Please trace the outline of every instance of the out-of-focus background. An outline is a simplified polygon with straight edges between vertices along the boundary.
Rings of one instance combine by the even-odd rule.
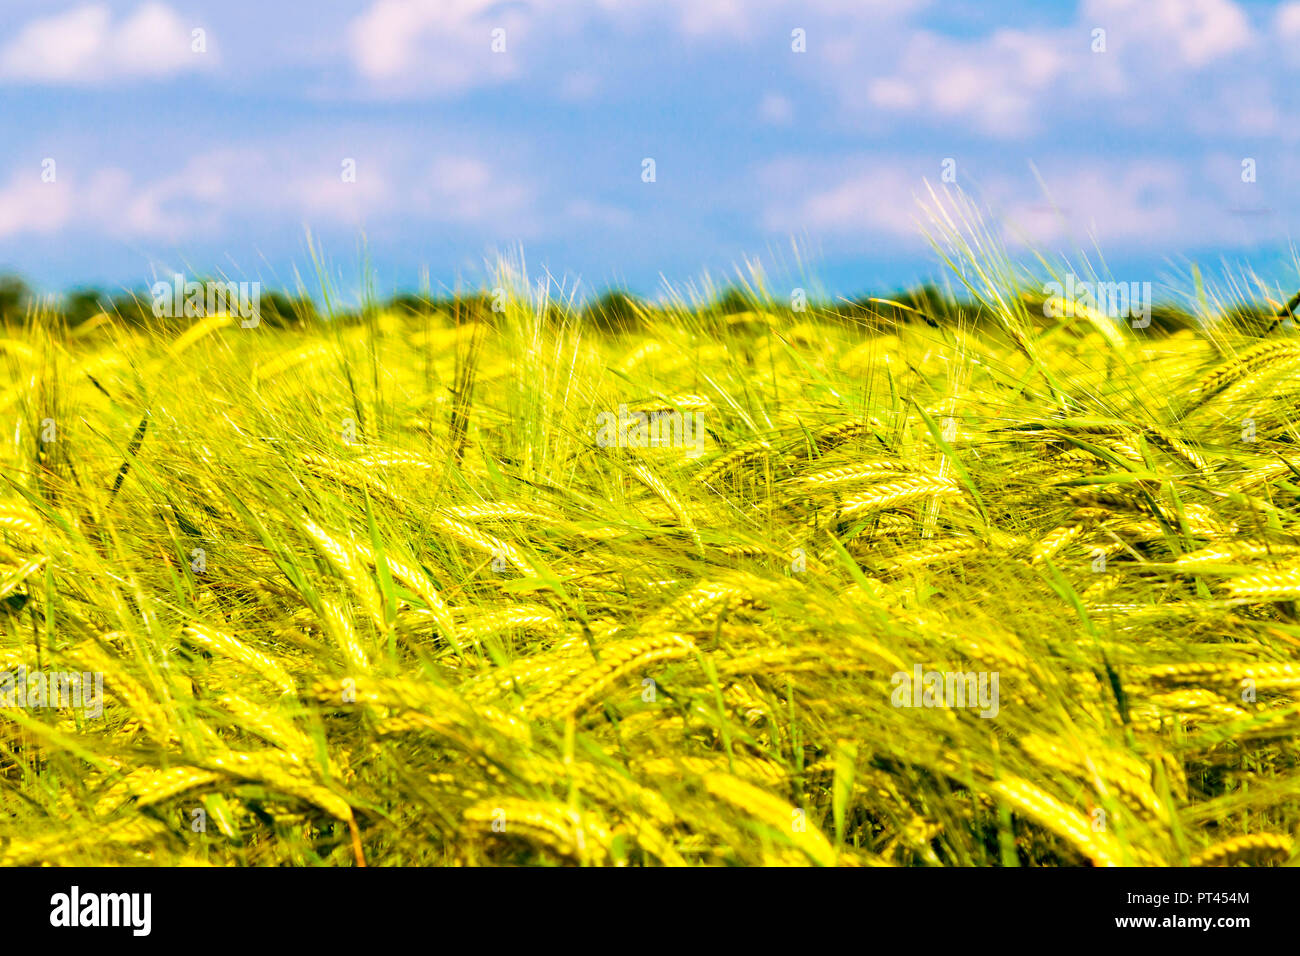
[[[584,297],[616,285],[653,298],[669,282],[728,275],[754,259],[775,275],[814,275],[829,296],[911,286],[941,269],[918,225],[927,184],[956,186],[977,198],[1014,252],[1072,253],[1124,280],[1174,283],[1192,261],[1209,270],[1249,268],[1286,286],[1296,271],[1289,246],[1300,184],[1296,100],[1300,66],[1300,5],[1210,0],[1085,0],[1081,3],[890,0],[546,0],[377,0],[353,3],[278,4],[245,0],[121,0],[0,2],[0,268],[49,293],[86,285],[134,290],[177,272],[226,275],[286,288],[311,271],[308,228],[346,291],[368,273],[380,292],[481,285],[494,252],[521,248],[534,275],[548,270]]]

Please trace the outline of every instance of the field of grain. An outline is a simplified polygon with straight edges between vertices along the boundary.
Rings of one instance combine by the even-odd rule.
[[[0,707],[0,864],[433,865],[1163,865],[1295,862],[1300,789],[1300,453],[1295,418],[1300,347],[1286,323],[1264,335],[1225,324],[1163,333],[1087,316],[1047,321],[1012,289],[986,289],[978,325],[956,310],[932,322],[898,307],[879,319],[756,301],[739,314],[670,305],[599,327],[565,304],[512,295],[500,310],[368,308],[356,321],[248,328],[222,315],[155,329],[102,314],[72,329],[33,307],[0,340],[0,672],[103,675],[102,712],[37,705]],[[996,714],[968,706],[898,706],[897,677],[922,672],[996,675]]]

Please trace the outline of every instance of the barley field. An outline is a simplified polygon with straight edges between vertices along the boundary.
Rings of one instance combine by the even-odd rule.
[[[227,315],[151,325],[104,312],[74,326],[36,305],[8,325],[0,342],[0,671],[103,676],[101,709],[30,705],[0,707],[0,863],[111,865],[538,865],[1149,866],[1295,863],[1300,810],[1300,455],[1294,418],[1300,350],[1288,320],[1263,330],[1212,318],[1140,331],[1092,314],[1050,320],[1014,281],[990,274],[961,304],[878,303],[877,311],[814,304],[800,312],[761,290],[731,311],[681,300],[606,317],[520,283],[504,301],[368,307],[349,320],[243,325]],[[899,678],[929,672],[995,679],[993,707],[937,705],[898,694]]]

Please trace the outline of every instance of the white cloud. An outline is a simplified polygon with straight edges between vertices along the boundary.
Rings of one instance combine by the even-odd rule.
[[[1273,136],[1286,140],[1293,140],[1297,132],[1287,128],[1282,114],[1275,103],[1272,86],[1267,78],[1257,75],[1247,75],[1242,77],[1226,76],[1216,81],[1213,91],[1196,98],[1186,107],[1185,116],[1189,127],[1210,141],[1222,140],[1226,137],[1242,136],[1246,137]]]
[[[54,182],[43,182],[38,172],[20,170],[13,173],[8,183],[0,192],[0,238],[21,235],[54,235],[77,229],[109,235],[147,237],[176,237],[193,234],[199,224],[194,216],[183,218],[169,213],[168,204],[202,197],[204,184],[182,174],[151,184],[137,184],[126,171],[114,167],[103,167],[83,177],[71,176],[61,171]]]
[[[547,14],[564,12],[570,22],[581,22],[598,16],[629,33],[663,23],[687,41],[705,43],[774,43],[773,50],[789,52],[790,30],[804,28],[811,48],[823,53],[838,37],[838,27],[847,24],[868,26],[888,21],[900,21],[915,10],[928,6],[931,0],[801,0],[795,5],[786,0],[546,0]]]
[[[760,191],[770,197],[762,218],[765,228],[776,233],[811,233],[836,236],[877,235],[914,239],[918,237],[919,206],[913,197],[922,187],[923,179],[920,173],[899,163],[873,158],[849,163],[849,169],[836,175],[828,164],[794,160],[777,161],[764,167],[759,173]],[[827,186],[808,191],[807,184],[828,182]]]
[[[268,150],[252,148],[218,150],[194,156],[172,172],[138,179],[116,167],[102,167],[82,176],[67,175],[60,166],[56,183],[42,183],[40,168],[16,171],[0,190],[0,237],[77,232],[170,240],[191,239],[228,229],[233,221],[264,219],[321,225],[338,224],[355,227],[380,220],[404,218],[469,227],[486,234],[523,236],[535,228],[533,189],[476,157],[446,153],[423,167],[403,167],[379,155],[357,157],[355,181],[344,181],[339,160],[318,158],[327,150],[309,149],[307,158],[278,146]]]
[[[594,22],[619,32],[619,42],[668,28],[670,43],[745,45],[772,41],[774,53],[789,54],[789,32],[796,27],[807,29],[810,47],[824,55],[842,40],[833,24],[848,23],[866,36],[873,36],[875,23],[900,20],[927,0],[808,0],[793,11],[785,0],[508,0],[375,0],[347,26],[348,55],[369,96],[447,96],[521,77],[541,59],[561,51],[590,34]],[[592,76],[579,72],[562,80],[558,90],[565,98],[582,99],[594,93]],[[492,30],[505,30],[506,52],[492,53]]]
[[[61,184],[42,182],[38,172],[15,172],[5,186],[0,189],[0,238],[24,233],[39,234],[58,233],[71,218],[76,207],[72,192]]]
[[[1086,25],[1107,29],[1108,50],[1122,50],[1129,47],[1137,48],[1167,64],[1171,61],[1170,52],[1177,55],[1176,64],[1187,68],[1199,69],[1214,61],[1249,48],[1254,39],[1248,18],[1242,9],[1230,0],[1087,0],[1081,11],[1081,19]]]
[[[1031,244],[1071,242],[1085,245],[1094,237],[1106,248],[1179,239],[1193,231],[1205,236],[1209,208],[1206,190],[1195,188],[1181,165],[1165,160],[1122,161],[1076,162],[1043,173],[1046,197],[1035,180],[1016,182],[1001,180],[993,184],[991,208],[1013,241],[1021,239]]]
[[[1000,174],[982,179],[977,201],[1009,246],[1032,245],[1053,252],[1098,241],[1105,250],[1161,245],[1178,247],[1191,235],[1200,243],[1244,241],[1243,229],[1231,212],[1243,199],[1232,192],[1232,165],[1225,160],[1213,174],[1164,159],[1094,160],[1056,158],[1043,165],[1040,181],[1027,167],[1022,177]],[[762,219],[765,229],[780,234],[809,234],[870,248],[883,239],[921,250],[934,202],[927,180],[944,202],[944,187],[938,185],[940,169],[931,160],[889,161],[876,157],[865,157],[836,166],[832,162],[784,161],[771,164],[759,172],[760,190],[770,197]]]
[[[1275,12],[1272,24],[1271,36],[1276,50],[1272,55],[1293,66],[1300,62],[1300,50],[1297,50],[1297,42],[1300,38],[1300,2],[1294,0],[1279,5]]]
[[[775,125],[786,125],[794,119],[794,108],[789,98],[783,95],[775,93],[766,93],[759,104],[759,117],[763,122]]]
[[[1300,37],[1300,2],[1289,2],[1279,6],[1275,14],[1274,23],[1275,31],[1282,40],[1293,41]]]
[[[130,78],[155,78],[215,65],[215,52],[196,53],[192,49],[192,26],[183,21],[172,9],[162,3],[150,2],[138,6],[129,16],[115,22],[108,7],[102,3],[82,5],[63,13],[30,21],[0,50],[0,78],[50,84],[89,85]]]
[[[752,14],[752,10],[747,10],[743,0],[698,0],[680,5],[679,18],[680,27],[687,35],[696,36],[709,35],[747,27],[750,21],[747,14]]]
[[[1004,29],[976,42],[957,40],[922,31],[914,34],[904,49],[896,74],[878,79],[867,88],[870,102],[883,109],[925,112],[938,120],[965,119],[989,134],[1018,135],[1027,132],[1035,124],[1043,90],[1061,75],[1067,66],[1060,36]]]
[[[355,70],[378,92],[396,95],[418,93],[449,94],[508,79],[519,71],[520,47],[525,41],[526,28],[535,11],[523,5],[504,8],[494,0],[377,0],[348,27],[349,48]],[[494,38],[504,43],[504,52],[493,52],[494,30],[505,31]]]
[[[1074,23],[1059,28],[1032,30],[1005,29],[968,39],[917,31],[908,34],[894,68],[867,84],[867,102],[881,110],[918,116],[939,123],[961,121],[989,135],[1023,137],[1057,121],[1050,111],[1070,110],[1073,103],[1108,98],[1138,106],[1121,118],[1133,122],[1166,121],[1183,113],[1181,94],[1185,75],[1251,49],[1257,42],[1246,14],[1231,0],[1086,0]],[[854,49],[840,53],[844,101],[856,98],[864,48],[846,40]],[[1256,110],[1247,126],[1257,132],[1268,124],[1267,108]],[[1092,52],[1093,30],[1105,30],[1105,52]],[[1293,24],[1300,31],[1299,12],[1279,17],[1279,23]]]
[[[306,218],[309,222],[334,221],[357,225],[363,224],[369,216],[378,215],[391,208],[392,198],[385,171],[368,162],[358,163],[358,173],[355,181],[344,181],[340,170],[314,170],[294,179],[287,192],[286,203],[296,213]]]
[[[434,221],[475,225],[494,232],[505,226],[512,232],[531,231],[528,212],[533,194],[528,187],[496,170],[480,159],[462,155],[448,155],[437,159],[431,164],[425,184],[415,193],[423,214]]]

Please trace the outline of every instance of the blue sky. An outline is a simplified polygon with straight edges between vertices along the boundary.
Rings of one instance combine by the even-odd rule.
[[[948,158],[958,185],[984,208],[1016,258],[1099,247],[1114,278],[1164,283],[1195,260],[1207,268],[1250,266],[1286,285],[1299,283],[1291,251],[1300,186],[1300,5],[1206,0],[1086,0],[1080,3],[877,0],[379,0],[313,4],[209,0],[0,1],[0,271],[16,271],[45,291],[83,284],[136,289],[179,270],[292,286],[296,270],[314,282],[305,236],[310,227],[344,289],[356,288],[364,246],[379,289],[417,288],[426,271],[433,288],[482,284],[493,252],[521,247],[532,275],[548,270],[586,293],[619,284],[649,295],[709,274],[722,284],[750,259],[761,263],[778,287],[804,271],[835,295],[902,286],[941,271],[922,231],[926,180],[939,186]],[[655,181],[642,181],[644,159],[655,160]],[[1243,182],[1243,161],[1253,160],[1254,182]],[[355,161],[355,182],[344,182],[345,161]]]

